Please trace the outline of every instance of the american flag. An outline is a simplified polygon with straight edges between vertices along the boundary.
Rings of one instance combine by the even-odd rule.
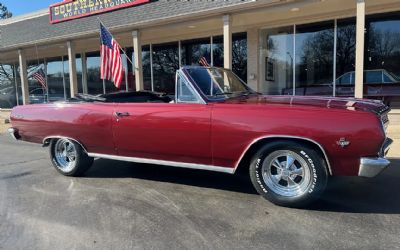
[[[100,24],[101,36],[101,79],[109,80],[114,82],[114,85],[118,88],[120,88],[123,76],[123,65],[121,56],[120,51],[120,46],[112,36],[110,32],[105,28],[103,24]]]
[[[207,58],[203,56],[199,61],[199,64],[205,67],[210,67],[209,62],[208,64]]]
[[[32,74],[32,77],[38,81],[42,86],[45,90],[47,88],[46,83],[45,73],[44,72],[42,68],[39,68],[37,71]]]

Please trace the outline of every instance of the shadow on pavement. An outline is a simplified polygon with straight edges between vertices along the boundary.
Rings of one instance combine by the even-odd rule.
[[[332,212],[365,213],[400,214],[400,159],[390,159],[392,163],[390,167],[377,177],[371,179],[355,177],[334,177],[330,179],[330,182],[325,193],[317,202],[310,206],[307,210],[327,211]],[[166,166],[139,164],[120,162],[108,160],[97,160],[91,170],[87,172],[86,178],[133,178],[201,187],[225,190],[250,194],[256,194],[256,192],[247,176],[243,175],[234,175],[205,171],[175,168]]]
[[[148,180],[160,182],[174,183],[184,185],[185,185],[224,190],[250,194],[257,194],[250,181],[247,176],[233,175],[215,172],[163,166],[158,165],[140,164],[114,161],[110,160],[99,159],[95,161],[93,166],[85,175],[86,178],[131,178]]]

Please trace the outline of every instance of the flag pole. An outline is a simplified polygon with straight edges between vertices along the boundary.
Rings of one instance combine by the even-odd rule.
[[[118,42],[119,49],[125,54],[125,55],[127,59],[131,64],[133,69],[135,70],[136,69],[135,65],[130,58],[126,52],[119,44]],[[99,17],[97,17],[97,18],[102,25],[107,28],[105,24],[103,23]]]

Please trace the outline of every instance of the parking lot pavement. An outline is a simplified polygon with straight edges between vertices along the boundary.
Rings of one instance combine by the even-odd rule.
[[[334,178],[323,198],[309,209],[289,209],[276,206],[260,198],[255,192],[247,178],[211,172],[180,169],[158,166],[135,164],[98,159],[84,178],[68,178],[60,175],[51,167],[47,150],[37,145],[13,141],[5,136],[0,136],[0,249],[121,249],[144,248],[177,249],[244,249],[255,248],[272,249],[311,248],[394,249],[400,247],[400,160],[394,160],[392,167],[375,179],[343,178]]]

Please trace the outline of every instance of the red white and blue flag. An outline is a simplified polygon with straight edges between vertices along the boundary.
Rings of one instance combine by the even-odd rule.
[[[45,74],[42,68],[39,67],[38,70],[35,71],[32,75],[32,77],[36,80],[41,84],[43,89],[46,89],[47,87]]]
[[[210,63],[209,65],[207,58],[204,56],[200,58],[199,63],[200,65],[206,67],[210,67]]]
[[[120,88],[123,76],[123,65],[121,56],[120,51],[120,46],[103,24],[101,22],[100,26],[101,34],[101,79],[109,80],[114,82],[114,85],[118,88]]]

